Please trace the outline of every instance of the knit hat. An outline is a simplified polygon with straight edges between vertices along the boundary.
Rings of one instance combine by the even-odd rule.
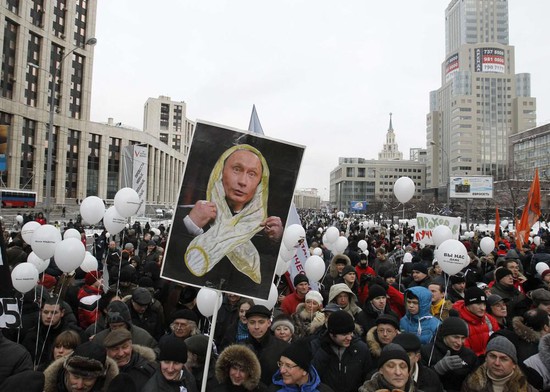
[[[124,246],[124,250],[126,250],[130,251],[134,250],[134,245],[131,243],[126,243]]]
[[[340,310],[331,314],[328,321],[328,329],[329,333],[336,334],[344,334],[355,331],[355,325],[353,317],[347,312],[342,310]]]
[[[507,253],[505,257],[505,260],[519,260],[519,256],[517,252],[513,249],[510,249]]]
[[[544,326],[549,325],[549,320],[548,313],[542,309],[537,308],[526,311],[523,315],[523,321],[525,325],[535,331],[539,332],[543,330]]]
[[[451,276],[450,275],[450,280],[451,284],[456,284],[465,282],[465,275],[462,273],[460,272],[456,274]]]
[[[425,264],[421,262],[416,262],[418,263],[413,263],[412,268],[413,271],[418,271],[423,273],[427,275],[428,274],[428,270],[426,265]]]
[[[138,304],[143,306],[148,305],[150,305],[152,301],[152,296],[150,292],[147,288],[141,287],[137,287],[134,291],[132,295],[132,300]]]
[[[291,333],[294,334],[295,328],[295,327],[290,317],[283,313],[275,317],[272,322],[271,329],[273,331],[275,331],[278,326],[285,326],[290,329]]]
[[[356,272],[355,268],[351,265],[346,265],[343,270],[342,272],[342,276],[343,276],[349,273],[355,273],[356,275]]]
[[[500,268],[495,271],[495,281],[498,282],[503,278],[506,276],[511,275],[513,275],[512,271],[506,268]]]
[[[328,312],[331,313],[339,311],[341,309],[337,304],[333,303],[328,303],[326,307],[323,308],[322,312],[324,313]]]
[[[261,316],[270,319],[272,315],[271,311],[266,307],[263,305],[254,305],[246,312],[245,316],[248,320],[251,316]]]
[[[542,288],[538,288],[540,289],[533,290],[531,293],[531,298],[536,307],[541,304],[547,305],[550,304],[550,291],[546,289]]]
[[[138,281],[138,286],[141,287],[145,287],[147,288],[152,287],[150,288],[154,287],[154,283],[152,279],[148,276],[142,276]]]
[[[469,333],[468,327],[465,321],[458,317],[449,317],[444,320],[439,328],[439,336],[443,337],[451,335],[459,335],[463,336],[468,337]]]
[[[206,358],[206,353],[207,353],[209,337],[201,334],[197,334],[189,337],[185,339],[185,343],[187,346],[188,351],[196,355],[201,358]]]
[[[541,278],[544,280],[545,277],[550,274],[550,268],[549,268],[545,270],[544,270],[541,275]]]
[[[401,328],[400,327],[399,324],[399,320],[394,316],[390,314],[380,314],[375,321],[375,323],[378,327],[379,324],[388,324],[393,326],[397,329]]]
[[[129,309],[125,303],[121,301],[113,301],[108,305],[107,310],[106,324],[109,325],[112,323],[117,323],[124,322],[129,328],[132,324],[132,323]]]
[[[295,275],[293,282],[295,288],[298,284],[299,284],[304,282],[309,284],[309,280],[305,274],[300,274],[302,273]]]
[[[490,339],[487,345],[486,352],[488,353],[492,351],[496,351],[497,352],[502,353],[510,357],[514,363],[517,363],[517,352],[515,347],[512,342],[503,336],[497,336],[491,339]]]
[[[39,281],[39,285],[40,284],[45,288],[49,290],[50,289],[54,287],[57,283],[57,281],[55,277],[51,275],[47,274],[44,273],[42,277]]]
[[[288,345],[286,349],[282,352],[281,357],[285,357],[289,359],[295,363],[299,367],[304,370],[309,371],[312,359],[312,354],[306,339],[300,339]]]
[[[305,301],[312,300],[313,300],[319,304],[320,305],[324,304],[323,303],[323,298],[321,294],[318,291],[312,290],[308,292],[305,297]]]
[[[380,369],[387,361],[395,359],[399,359],[405,361],[410,372],[410,361],[406,351],[399,345],[391,343],[384,347],[378,360],[378,369]]]
[[[412,333],[404,332],[399,334],[393,339],[392,343],[396,344],[400,346],[407,352],[419,352],[421,348],[421,342],[418,336]]]
[[[162,340],[159,345],[160,351],[158,358],[159,361],[172,361],[182,363],[186,363],[187,359],[187,351],[188,351],[186,343],[180,339],[173,336],[169,336]]]
[[[86,285],[90,286],[97,282],[101,277],[102,273],[96,270],[97,271],[91,271],[85,274],[84,281]]]
[[[390,268],[385,271],[382,276],[383,276],[384,279],[395,277],[395,272]]]
[[[171,322],[173,322],[177,319],[183,319],[193,321],[198,324],[198,315],[193,310],[187,309],[181,309],[173,312],[171,316]]]
[[[106,349],[93,341],[88,341],[76,347],[72,355],[67,358],[64,363],[64,367],[68,372],[85,377],[99,377],[105,374]]]
[[[485,303],[487,299],[485,292],[477,287],[470,287],[465,290],[464,295],[464,302],[466,306],[471,304],[480,303]]]
[[[129,340],[132,340],[132,335],[130,331],[124,328],[119,328],[108,333],[103,342],[104,348],[111,348],[123,343]]]
[[[367,302],[368,301],[370,301],[378,297],[386,297],[387,293],[385,289],[379,285],[375,284],[374,284],[369,287]]]

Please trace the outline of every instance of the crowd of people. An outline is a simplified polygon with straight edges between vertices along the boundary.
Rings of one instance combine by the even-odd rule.
[[[502,232],[493,252],[484,255],[479,246],[482,237],[494,233],[478,232],[463,242],[469,252],[470,262],[460,273],[448,277],[434,258],[434,248],[413,242],[414,227],[366,227],[357,219],[309,211],[299,211],[310,249],[321,248],[327,272],[314,288],[306,274],[275,276],[280,295],[273,309],[233,293],[225,293],[214,324],[197,309],[197,288],[164,280],[159,276],[169,227],[143,227],[137,222],[115,238],[104,231],[95,235],[89,247],[99,263],[98,271],[63,273],[52,258],[35,289],[21,296],[21,323],[2,330],[0,337],[0,391],[200,391],[204,383],[207,391],[359,391],[363,392],[386,391],[550,391],[550,232],[540,230],[541,245],[530,243],[516,249],[513,233]],[[16,230],[5,235],[8,263],[12,269],[32,251]],[[333,254],[323,243],[323,234],[329,226],[336,226],[349,241],[344,254]],[[541,274],[534,267],[541,261],[549,265]],[[369,245],[365,252],[357,247],[362,239]]]

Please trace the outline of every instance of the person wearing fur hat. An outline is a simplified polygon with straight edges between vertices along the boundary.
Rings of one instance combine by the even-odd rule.
[[[160,362],[160,367],[143,387],[141,392],[178,392],[182,391],[193,392],[198,392],[196,381],[191,373],[185,366],[187,359],[188,350],[185,342],[180,339],[171,336],[160,344],[160,353],[158,359]]]
[[[512,321],[512,327],[514,332],[519,338],[521,343],[517,347],[518,362],[522,367],[525,360],[538,352],[540,339],[544,336],[550,333],[550,323],[548,315],[544,310],[536,308],[527,311],[521,316],[514,317]]]
[[[275,337],[288,343],[290,343],[294,337],[295,327],[291,318],[285,314],[279,314],[272,320],[271,329]]]
[[[260,364],[254,352],[245,346],[238,344],[234,344],[225,348],[221,353],[216,363],[215,372],[219,385],[213,388],[211,392],[267,392],[267,387],[260,381],[261,375],[261,369]]]
[[[298,338],[309,336],[315,333],[315,331],[324,325],[325,320],[325,316],[322,311],[323,307],[323,296],[317,291],[311,290],[306,295],[304,304],[299,304],[295,312],[291,317],[295,328],[294,332],[294,336]]]
[[[329,295],[331,287],[335,284],[339,283],[341,280],[343,268],[347,265],[351,265],[351,261],[348,256],[342,254],[340,255],[336,255],[331,259],[328,271],[325,275],[321,283],[321,287],[324,287],[322,294],[323,298],[327,298]]]
[[[540,391],[550,391],[550,334],[546,334],[540,339],[537,353],[525,360],[523,370],[527,378],[530,385]]]
[[[272,379],[272,384],[268,390],[274,392],[280,391],[289,392],[297,391],[320,392],[332,392],[331,388],[321,382],[320,376],[315,368],[311,363],[312,359],[312,355],[307,340],[298,340],[287,347],[280,357],[278,364],[278,369]]]
[[[312,339],[311,344],[313,359],[313,365],[321,377],[321,381],[338,392],[355,392],[365,379],[372,368],[372,360],[367,344],[354,334],[355,326],[353,317],[347,311],[339,310],[331,314],[327,322],[327,330],[321,335]]]
[[[102,287],[101,272],[97,271],[92,271],[87,273],[86,274],[84,280],[85,284],[80,289],[77,297],[79,301],[77,315],[78,313],[78,322],[80,327],[84,330],[94,323],[98,315],[98,301],[102,294]]]
[[[119,372],[116,363],[106,355],[106,350],[101,346],[96,343],[88,341],[78,346],[71,356],[59,358],[50,365],[44,372],[45,381],[44,388],[44,392],[103,392],[107,390],[111,381]]]
[[[366,342],[369,348],[374,363],[377,364],[377,361],[381,354],[382,350],[386,345],[390,344],[399,333],[399,319],[393,315],[387,314],[380,314],[375,322],[377,324],[371,328],[367,333],[366,338]]]
[[[378,371],[368,380],[363,383],[357,391],[361,392],[396,391],[413,392],[419,392],[410,376],[411,371],[410,358],[402,347],[392,343],[387,346],[383,349],[378,362]]]
[[[131,332],[124,328],[120,328],[112,331],[107,335],[103,342],[105,349],[106,347],[107,356],[115,361],[118,367],[120,373],[126,373],[130,376],[138,391],[145,384],[154,373],[158,367],[155,362],[156,354],[151,348],[132,344],[132,337]]]
[[[478,367],[464,382],[462,386],[462,392],[500,392],[504,391],[525,392],[535,391],[534,390],[517,364],[517,355],[515,346],[504,336],[496,335],[490,339],[486,349],[487,353],[485,363]]]
[[[468,335],[468,327],[466,323],[458,317],[449,317],[444,320],[439,328],[435,342],[425,345],[421,349],[421,360],[423,364],[433,369],[438,375],[443,385],[444,389],[448,392],[459,392],[463,382],[469,374],[473,372],[478,366],[479,362],[478,358],[473,351],[468,348],[464,347],[464,342]]]
[[[403,332],[409,332],[417,335],[420,339],[423,345],[432,341],[435,337],[436,331],[442,321],[432,316],[431,312],[432,296],[431,292],[426,288],[422,286],[409,287],[405,292],[406,315],[400,321],[400,330]]]
[[[499,295],[504,299],[508,299],[507,308],[507,318],[510,323],[513,317],[520,316],[528,309],[528,301],[526,301],[526,297],[514,284],[513,272],[510,269],[502,267],[495,270],[495,281],[491,288],[491,293]],[[512,263],[516,265],[518,263]]]
[[[285,297],[282,302],[280,308],[283,313],[289,316],[295,312],[298,305],[305,301],[305,296],[309,290],[309,280],[305,274],[299,273],[294,278],[293,283],[294,287],[294,291],[286,296]]]

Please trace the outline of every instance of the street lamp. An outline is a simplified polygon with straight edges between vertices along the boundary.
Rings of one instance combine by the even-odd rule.
[[[447,169],[446,184],[446,201],[448,205],[449,203],[449,196],[450,191],[449,187],[450,181],[450,161],[449,156],[447,152],[440,143],[436,142],[432,140],[428,143],[432,146],[436,146],[439,147],[446,158],[446,161],[445,161]],[[443,176],[443,168],[444,166],[442,164],[442,178]]]
[[[51,196],[52,174],[52,165],[53,153],[52,149],[53,141],[53,124],[55,108],[55,81],[59,74],[66,58],[81,47],[75,47],[63,56],[59,63],[59,67],[56,67],[50,74],[52,82],[52,88],[50,98],[50,110],[49,114],[48,137],[47,163],[46,174],[45,208],[46,220],[49,224],[49,220],[51,208]],[[84,46],[88,45],[92,46],[97,43],[97,38],[92,37],[85,40]],[[29,63],[30,66],[39,67],[35,64]]]

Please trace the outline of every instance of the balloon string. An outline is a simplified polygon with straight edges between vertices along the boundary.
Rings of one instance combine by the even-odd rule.
[[[44,286],[42,283],[41,288],[39,306],[39,316],[37,319],[37,332],[34,356],[35,359],[34,368],[37,366],[36,359],[38,355],[39,335],[40,333],[41,321],[41,313],[43,297]],[[35,289],[35,303],[37,302],[36,291]],[[43,282],[43,277],[42,280]]]
[[[51,321],[46,332],[46,335],[43,342],[41,350],[40,355],[38,358],[38,360],[35,364],[36,367],[40,362],[46,346],[48,336],[51,329],[52,323],[51,325]],[[63,287],[66,282],[66,278],[67,278],[66,274],[64,274],[60,290],[60,293],[63,292]],[[60,298],[60,294],[56,298],[56,300],[55,307],[60,306],[60,307],[63,305],[59,305]],[[37,346],[38,344],[38,334],[37,336]],[[39,321],[40,323],[41,316],[39,317]]]

